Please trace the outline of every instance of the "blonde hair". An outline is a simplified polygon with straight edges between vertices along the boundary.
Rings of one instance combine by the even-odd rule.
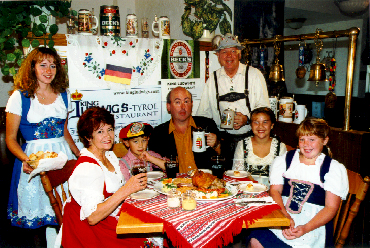
[[[51,86],[55,93],[65,92],[69,85],[67,74],[64,69],[63,65],[61,63],[61,59],[59,55],[53,50],[49,48],[43,47],[38,47],[31,51],[23,62],[18,72],[14,78],[14,85],[13,89],[9,93],[10,96],[14,91],[19,90],[23,92],[28,91],[28,97],[34,98],[38,85],[35,68],[36,63],[40,62],[46,58],[52,58],[56,66],[56,74],[54,79],[51,83]]]
[[[298,137],[303,136],[314,135],[324,139],[328,137],[330,132],[330,128],[325,120],[317,118],[312,117],[308,117],[310,118],[307,118],[301,123],[296,131],[296,136]]]

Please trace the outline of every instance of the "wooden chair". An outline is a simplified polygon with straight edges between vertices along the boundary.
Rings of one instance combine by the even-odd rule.
[[[334,242],[336,248],[343,247],[348,236],[353,219],[355,218],[359,210],[361,202],[364,200],[368,189],[369,188],[370,178],[367,176],[363,179],[359,174],[349,170],[347,170],[349,182],[349,193],[346,201],[341,201],[340,207],[337,214],[334,219]]]
[[[62,222],[62,214],[63,202],[66,201],[66,194],[62,184],[67,181],[72,173],[75,166],[77,160],[69,160],[62,169],[53,171],[43,172],[40,173],[41,180],[45,191],[49,197],[50,203],[55,213],[59,227],[61,226]],[[62,194],[62,199],[55,188],[61,184]]]
[[[118,158],[121,158],[127,154],[128,150],[125,146],[125,145],[121,143],[117,143],[115,144],[114,144],[112,149],[115,154]]]

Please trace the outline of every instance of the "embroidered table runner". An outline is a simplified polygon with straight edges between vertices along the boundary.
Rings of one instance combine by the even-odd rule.
[[[241,207],[233,204],[234,199],[229,199],[221,201],[197,201],[197,206],[196,210],[190,211],[185,211],[180,208],[176,209],[169,209],[167,206],[167,196],[162,194],[154,198],[147,200],[143,200],[126,199],[122,206],[121,211],[126,211],[131,215],[145,222],[160,223],[164,223],[164,228],[173,245],[183,248],[208,248],[221,247],[232,242],[234,236],[240,233],[242,229],[243,219],[247,226],[256,220],[280,208],[277,204],[257,206],[253,207]],[[266,191],[257,197],[263,197],[268,195]]]

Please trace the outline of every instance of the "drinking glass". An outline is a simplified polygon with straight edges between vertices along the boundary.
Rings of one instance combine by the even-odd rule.
[[[146,173],[147,171],[147,169],[146,162],[141,160],[137,160],[136,162],[135,160],[131,169],[131,174],[134,176],[141,173]]]

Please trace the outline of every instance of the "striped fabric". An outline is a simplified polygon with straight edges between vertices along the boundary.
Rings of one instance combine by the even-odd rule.
[[[123,84],[130,85],[132,73],[132,69],[119,66],[111,65],[112,64],[107,64],[106,67],[104,78],[105,81],[109,81]]]
[[[162,194],[152,199],[141,201],[143,200],[126,199],[122,206],[121,211],[126,211],[131,215],[145,222],[158,223],[164,223],[164,228],[168,237],[174,246],[182,248],[210,248],[221,247],[232,242],[234,236],[240,233],[242,229],[243,219],[247,225],[279,208],[277,204],[252,207],[241,207],[231,204],[234,200],[230,199],[222,201],[198,201],[196,210],[192,211],[183,211],[181,208],[177,209],[169,209],[167,206],[167,197]],[[258,197],[268,196],[267,192],[263,192]]]

